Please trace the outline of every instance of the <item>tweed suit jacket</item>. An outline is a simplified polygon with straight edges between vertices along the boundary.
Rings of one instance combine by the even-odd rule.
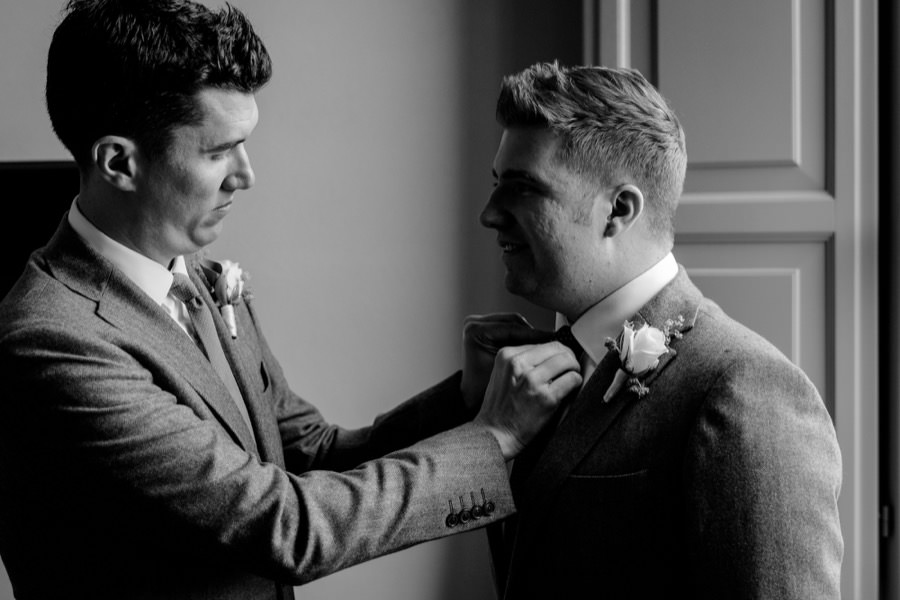
[[[251,298],[237,305],[238,339],[228,336],[194,256],[188,260],[189,272],[212,310],[226,353],[247,404],[256,442],[224,386],[197,346],[166,313],[111,264],[86,245],[64,220],[47,246],[32,255],[21,278],[0,305],[0,550],[18,599],[49,598],[269,599],[294,597],[292,587],[365,560],[504,517],[513,511],[506,466],[492,435],[468,423],[459,394],[459,373],[378,418],[372,426],[350,431],[327,424],[315,408],[292,393],[261,332]],[[492,515],[447,527],[447,516],[460,497],[491,502]]]
[[[837,504],[841,481],[841,458],[832,421],[817,391],[807,377],[772,345],[729,317],[693,285],[682,267],[675,279],[634,317],[662,330],[665,320],[683,316],[682,336],[644,382],[650,393],[640,398],[625,387],[607,402],[601,400],[619,366],[617,352],[606,354],[544,446],[535,443],[516,459],[511,476],[518,513],[505,523],[488,527],[498,597],[508,600],[525,598],[690,599],[837,599],[843,547]]]

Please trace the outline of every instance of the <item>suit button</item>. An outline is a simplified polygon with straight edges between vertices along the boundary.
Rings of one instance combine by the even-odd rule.
[[[452,528],[459,524],[459,517],[454,513],[450,513],[446,518],[445,523],[448,528]]]
[[[471,510],[472,517],[476,519],[481,518],[484,514],[484,510],[482,506],[478,505],[474,505]]]
[[[461,524],[465,524],[472,520],[472,512],[468,509],[463,509],[459,514],[459,520]]]
[[[491,515],[495,510],[495,505],[492,501],[487,501],[483,506],[484,514],[487,516]]]

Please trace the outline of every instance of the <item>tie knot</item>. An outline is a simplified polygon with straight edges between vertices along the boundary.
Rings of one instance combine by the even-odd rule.
[[[194,298],[199,295],[197,288],[187,275],[179,273],[174,273],[173,282],[170,290],[171,295],[177,299],[187,304]]]
[[[580,360],[581,356],[585,351],[573,334],[569,325],[565,325],[554,332],[554,339],[558,341],[572,350],[576,357]]]

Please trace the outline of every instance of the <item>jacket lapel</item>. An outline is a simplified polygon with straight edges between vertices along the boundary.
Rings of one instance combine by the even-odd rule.
[[[225,355],[232,369],[248,411],[256,436],[257,445],[264,460],[280,465],[284,464],[280,434],[277,428],[277,419],[269,404],[260,397],[259,393],[263,386],[259,373],[261,351],[250,344],[250,335],[241,335],[242,327],[250,327],[250,319],[240,320],[241,311],[250,309],[246,306],[237,305],[235,311],[238,316],[238,338],[232,338],[211,293],[218,273],[213,269],[205,265],[206,261],[194,256],[188,261],[189,271],[203,298],[212,311],[214,324]]]
[[[618,395],[607,403],[601,401],[602,394],[610,385],[618,368],[618,358],[613,352],[608,352],[597,367],[593,375],[571,404],[565,417],[552,434],[543,452],[536,462],[532,471],[524,477],[521,490],[517,490],[521,499],[517,504],[521,510],[542,503],[546,498],[569,474],[574,467],[603,434],[626,404]]]
[[[517,494],[516,502],[518,509],[517,531],[512,544],[513,558],[509,567],[514,569],[517,562],[515,558],[516,548],[528,548],[531,544],[528,538],[537,528],[526,525],[530,519],[543,520],[557,490],[591,449],[597,445],[622,411],[632,403],[641,401],[633,393],[623,388],[606,403],[601,399],[612,382],[619,367],[619,360],[616,353],[608,351],[569,409],[568,413],[552,434],[544,450],[538,458],[532,471],[520,477],[520,483],[512,488]],[[683,268],[679,266],[679,273],[673,281],[638,312],[636,318],[662,330],[667,319],[683,316],[685,320],[680,332],[683,336],[693,327],[703,295],[690,281]],[[659,366],[642,381],[648,387],[661,373],[676,360],[678,341],[674,340],[671,351],[661,357]]]
[[[130,339],[178,373],[196,391],[237,443],[250,452],[255,449],[252,436],[226,388],[200,349],[158,305],[108,261],[84,243],[68,224],[66,215],[45,251],[47,265],[54,277],[74,291],[97,302],[97,316],[120,330]]]

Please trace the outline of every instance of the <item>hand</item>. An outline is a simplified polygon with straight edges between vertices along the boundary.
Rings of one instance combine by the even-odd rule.
[[[497,353],[502,347],[547,342],[552,338],[552,333],[535,330],[522,315],[514,313],[496,313],[483,315],[469,315],[464,319],[463,337],[464,362],[461,387],[464,402],[467,408],[473,411],[481,405],[494,365],[494,360]]]
[[[498,353],[482,407],[474,421],[486,427],[496,437],[505,460],[509,460],[521,451],[543,427],[559,407],[563,399],[581,384],[580,366],[573,352],[561,343],[555,341],[543,344],[503,348]]]

